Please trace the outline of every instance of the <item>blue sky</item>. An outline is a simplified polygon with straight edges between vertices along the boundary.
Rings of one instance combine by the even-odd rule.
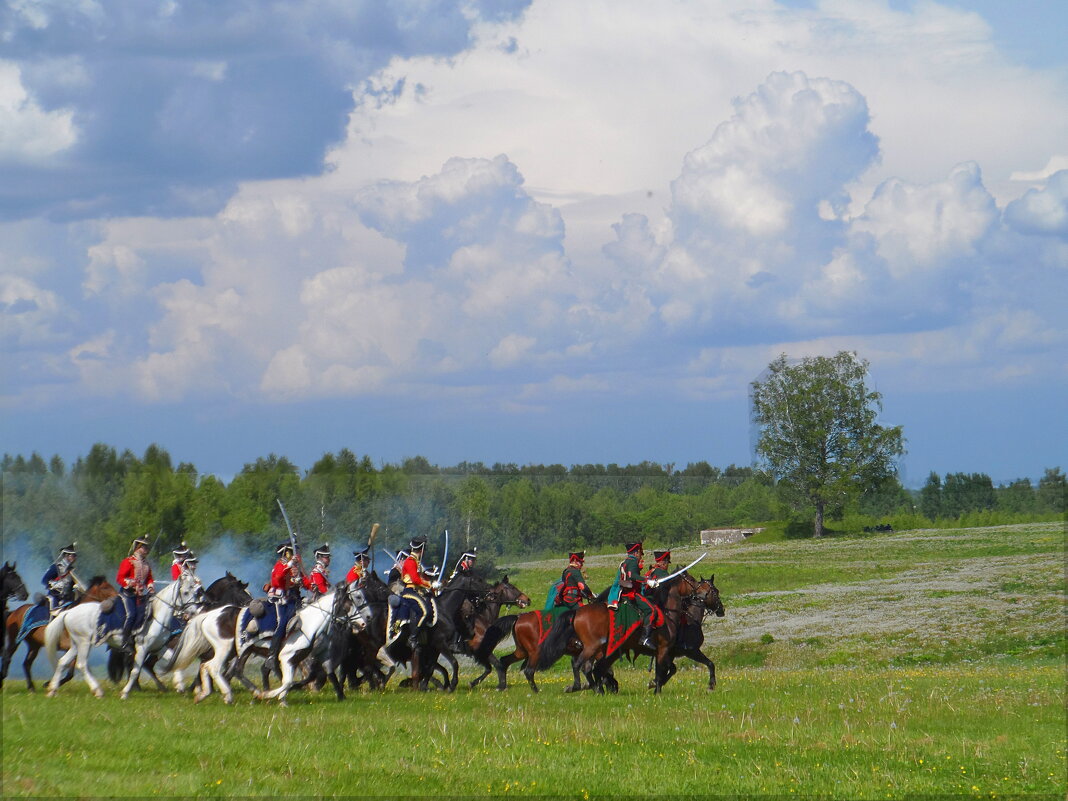
[[[1059,2],[710,1],[286,2],[22,2],[0,6],[0,314],[3,318],[2,450],[76,458],[98,441],[140,452],[152,441],[203,470],[228,477],[259,455],[283,453],[306,469],[324,452],[347,447],[382,463],[420,454],[437,463],[750,463],[747,386],[780,352],[797,357],[854,349],[871,362],[871,377],[884,396],[884,421],[906,428],[905,482],[918,486],[929,472],[984,471],[1001,482],[1067,465],[1068,329],[1068,58],[1057,35],[1068,28],[1068,6]]]

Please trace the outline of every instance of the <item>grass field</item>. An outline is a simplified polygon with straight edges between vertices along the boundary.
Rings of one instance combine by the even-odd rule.
[[[717,661],[719,687],[708,693],[704,669],[684,667],[658,698],[647,692],[645,664],[618,667],[619,696],[564,695],[571,672],[563,665],[539,677],[542,693],[533,696],[517,673],[508,692],[462,687],[453,695],[404,692],[356,693],[339,705],[330,693],[293,695],[286,710],[239,693],[233,707],[148,690],[123,703],[112,690],[102,702],[90,697],[84,683],[65,686],[56,700],[27,694],[21,681],[3,687],[3,796],[379,795],[390,796],[561,795],[580,798],[629,794],[829,796],[844,798],[895,798],[907,795],[1030,796],[1066,797],[1065,585],[1063,523],[992,528],[910,532],[810,540],[747,542],[718,548],[709,558],[728,616],[707,623],[707,652]],[[510,578],[540,602],[562,565],[538,562],[513,565]],[[587,560],[592,586],[604,587],[618,558],[608,555]],[[697,551],[674,549],[676,563]]]

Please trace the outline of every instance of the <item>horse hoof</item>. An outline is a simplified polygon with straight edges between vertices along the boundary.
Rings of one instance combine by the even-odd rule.
[[[234,704],[234,700],[232,695],[225,695],[223,699],[225,704],[230,705]]]
[[[104,698],[104,694],[103,690],[96,690],[98,691],[94,691],[95,698],[102,699]]]
[[[51,689],[46,692],[46,698],[54,698],[57,694],[56,690]]]

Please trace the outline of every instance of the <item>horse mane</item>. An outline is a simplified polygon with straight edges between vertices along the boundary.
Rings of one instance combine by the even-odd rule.
[[[103,584],[107,583],[106,577],[103,575],[94,575],[90,580],[88,586],[91,588]]]

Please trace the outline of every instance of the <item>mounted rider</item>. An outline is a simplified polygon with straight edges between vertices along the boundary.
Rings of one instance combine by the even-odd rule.
[[[642,541],[626,543],[626,556],[620,564],[617,574],[617,578],[609,595],[608,604],[609,608],[616,609],[620,598],[627,600],[636,608],[642,620],[641,644],[645,647],[651,647],[650,635],[653,627],[662,624],[663,614],[642,592],[644,586],[655,588],[660,582],[655,578],[647,580],[642,574],[644,550]]]
[[[75,601],[75,589],[84,591],[84,587],[72,571],[77,558],[76,543],[73,542],[61,549],[54,563],[50,565],[42,579],[42,583],[46,588],[46,595],[49,605],[50,616],[54,616],[63,607]]]
[[[147,598],[155,592],[153,575],[148,560],[149,543],[147,539],[139,537],[133,540],[129,554],[120,564],[117,574],[117,582],[126,613],[123,628],[122,649],[129,653],[133,653],[133,632],[143,623]]]
[[[654,564],[645,574],[646,585],[643,589],[643,595],[657,603],[654,592],[657,584],[649,585],[649,579],[655,579],[659,581],[670,574],[671,553],[670,550],[653,550]]]
[[[408,554],[400,568],[400,579],[404,587],[399,597],[399,603],[391,607],[387,644],[396,640],[404,623],[409,622],[409,633],[411,645],[415,648],[420,627],[434,612],[432,592],[441,588],[441,582],[431,578],[421,566],[421,562],[427,539],[421,536],[411,540]]]
[[[387,584],[391,593],[398,596],[404,591],[404,585],[401,578],[403,566],[409,555],[408,552],[402,549],[397,553],[392,567],[387,577]]]
[[[458,576],[465,577],[473,576],[475,565],[477,558],[477,546],[463,553],[459,558],[448,580],[450,581]]]
[[[370,561],[369,546],[353,551],[354,562],[345,579],[348,584],[356,584],[361,587],[364,579],[368,574],[370,567]]]
[[[293,544],[288,540],[279,544],[276,549],[277,559],[272,570],[267,592],[269,601],[276,607],[276,625],[266,663],[268,669],[277,668],[277,657],[284,639],[287,625],[295,614],[300,604],[303,574],[301,559],[295,552]]]
[[[583,570],[585,551],[569,552],[569,563],[562,573],[561,578],[557,588],[554,605],[572,610],[576,609],[585,602],[594,599],[594,594],[587,584]]]
[[[186,572],[191,572],[187,566],[191,558],[193,571],[197,562],[194,552],[187,545],[183,540],[180,546],[172,551],[173,556],[173,560],[171,568],[171,577],[172,581],[177,581]]]
[[[330,591],[329,570],[331,555],[329,544],[325,543],[315,550],[314,554],[316,561],[309,575],[303,578],[303,586],[312,592],[307,602],[313,602]]]

